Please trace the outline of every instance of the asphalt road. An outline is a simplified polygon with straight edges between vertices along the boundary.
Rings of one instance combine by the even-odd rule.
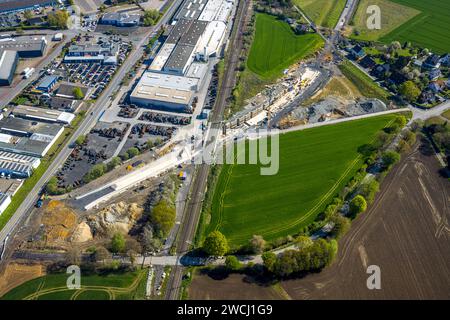
[[[227,98],[231,95],[232,85],[239,60],[239,56],[243,42],[242,40],[243,36],[241,31],[245,20],[244,18],[250,2],[241,0],[236,14],[232,36],[230,40],[229,47],[230,56],[225,67],[224,76],[214,108],[211,117],[212,129],[220,128],[221,122],[223,118],[223,114],[227,104]],[[177,241],[177,254],[180,256],[189,250],[194,238],[201,210],[203,200],[206,189],[207,178],[209,173],[209,165],[205,164],[201,164],[196,167],[196,172],[194,177],[192,190],[189,201],[186,206],[186,210]],[[166,299],[175,300],[179,298],[184,267],[177,264],[169,277],[166,294]],[[208,141],[215,137],[207,137]]]
[[[57,171],[64,163],[72,151],[71,147],[78,136],[88,133],[98,120],[102,113],[109,105],[111,101],[111,95],[118,90],[120,83],[124,77],[141,57],[144,52],[146,44],[149,38],[156,34],[160,27],[168,22],[181,2],[181,0],[174,0],[171,6],[157,24],[144,35],[139,43],[133,50],[117,72],[103,93],[95,103],[86,117],[63,148],[58,154],[47,170],[36,184],[32,191],[28,195],[5,226],[0,232],[0,244],[3,244],[5,239],[9,235],[13,235],[14,230],[19,223],[26,217],[27,213],[30,213],[37,199],[40,192],[47,182]]]

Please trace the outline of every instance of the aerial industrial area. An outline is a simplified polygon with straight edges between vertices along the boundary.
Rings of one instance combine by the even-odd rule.
[[[376,0],[381,18],[368,0],[144,0],[133,1],[83,0],[0,0],[0,300],[238,300],[373,299],[380,300],[450,299],[449,219],[450,107],[450,40],[441,31],[450,29],[448,1]],[[70,270],[76,270],[82,282],[69,287]],[[414,29],[419,18],[430,24],[426,30]],[[368,17],[382,22],[378,28],[368,28]]]

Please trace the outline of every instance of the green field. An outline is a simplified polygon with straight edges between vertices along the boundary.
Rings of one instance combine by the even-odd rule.
[[[372,141],[378,131],[387,125],[395,116],[387,115],[299,131],[284,134],[280,136],[280,166],[278,174],[270,176],[260,176],[260,167],[255,165],[224,165],[218,180],[212,201],[211,216],[204,219],[210,223],[204,228],[206,234],[214,230],[224,232],[232,246],[245,244],[254,234],[262,235],[266,240],[273,240],[279,237],[298,233],[301,228],[310,224],[332,199],[353,176],[363,163],[357,151],[358,147]]]
[[[287,68],[301,59],[313,54],[323,46],[323,40],[319,35],[312,33],[301,35],[296,35],[288,24],[270,15],[258,13],[256,16],[256,28],[254,38],[247,61],[247,65],[250,70],[263,78],[268,79],[278,77],[282,74],[283,69]]]
[[[344,75],[346,77],[353,83],[364,96],[371,98],[376,98],[381,100],[387,103],[389,98],[390,93],[381,87],[376,83],[367,75],[357,67],[347,60],[338,66],[339,68]]]
[[[448,39],[448,35],[450,28],[450,0],[362,0],[353,21],[356,29],[362,33],[358,36],[351,36],[363,40],[378,40],[387,43],[397,40],[401,42],[409,41],[414,44],[419,46],[428,48],[439,53],[450,52],[450,42]],[[378,4],[381,9],[382,30],[370,31],[366,29],[365,23],[367,16],[365,9],[372,4]]]
[[[347,0],[294,0],[293,3],[303,10],[309,18],[313,20],[315,24],[328,28],[333,28],[335,27],[344,8]]]
[[[388,34],[420,13],[421,12],[411,7],[406,6],[387,0],[361,0],[351,23],[355,31],[359,33],[358,35],[352,34],[351,37],[359,40],[376,41]],[[381,11],[381,29],[377,30],[369,30],[367,27],[368,14],[366,12],[369,5],[376,5],[380,7]]]
[[[69,275],[64,273],[60,274],[50,274],[27,282],[13,289],[3,296],[0,300],[127,300],[144,299],[145,295],[146,277],[146,270],[139,271],[104,275],[89,275],[81,276],[81,289],[77,290],[69,290],[65,284]]]

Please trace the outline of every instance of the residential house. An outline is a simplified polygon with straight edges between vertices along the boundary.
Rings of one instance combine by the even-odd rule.
[[[359,64],[363,67],[367,69],[372,70],[377,64],[371,57],[366,55],[363,59],[360,60]]]
[[[436,80],[442,76],[441,71],[438,69],[434,69],[430,71],[429,75],[429,79],[432,81]]]
[[[355,45],[350,51],[351,54],[355,60],[358,60],[363,58],[366,54],[364,50],[361,46],[357,45]]]
[[[438,69],[440,66],[440,59],[439,55],[433,54],[432,54],[424,61],[423,66],[424,68],[429,69]]]

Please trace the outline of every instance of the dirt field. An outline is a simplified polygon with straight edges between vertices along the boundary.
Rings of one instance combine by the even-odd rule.
[[[188,290],[188,295],[189,299],[197,300],[232,300],[236,299],[253,300],[274,300],[285,299],[285,298],[278,288],[273,286],[264,286],[256,284],[254,282],[250,277],[239,274],[230,274],[226,279],[216,280],[209,276],[204,274],[196,274]]]
[[[450,229],[448,223],[449,218],[450,182],[439,175],[440,168],[436,159],[430,155],[429,149],[425,147],[417,148],[401,161],[388,176],[382,185],[382,189],[373,206],[356,220],[348,234],[340,241],[338,257],[333,265],[319,274],[311,275],[303,279],[287,281],[281,284],[293,299],[450,299]],[[378,265],[381,270],[381,290],[367,290],[366,281],[369,276],[366,272],[367,265]]]
[[[7,292],[13,288],[18,286],[28,281],[41,276],[45,274],[45,268],[40,265],[28,265],[13,263],[9,263],[5,269],[4,273],[0,275],[0,297]]]

